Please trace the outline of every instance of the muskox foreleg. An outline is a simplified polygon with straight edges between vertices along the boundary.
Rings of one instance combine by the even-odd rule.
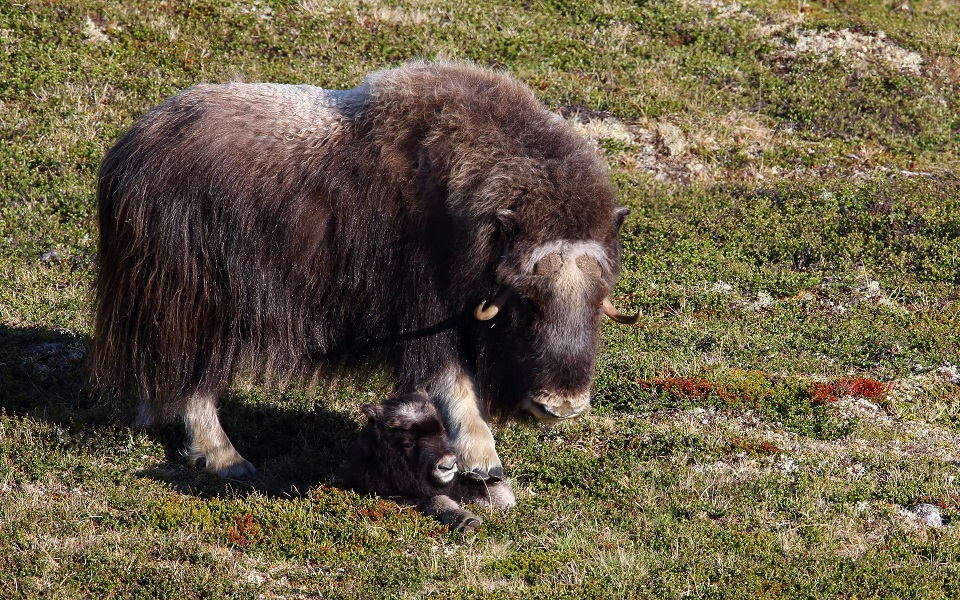
[[[430,387],[429,393],[443,416],[445,426],[455,449],[460,470],[468,478],[479,480],[498,480],[503,478],[504,471],[496,450],[492,432],[482,416],[480,408],[480,400],[476,384],[472,377],[459,367],[452,367]]]
[[[438,495],[421,501],[417,506],[417,510],[424,514],[435,518],[454,531],[469,532],[474,531],[482,525],[482,519],[462,507],[447,495]]]
[[[188,441],[186,456],[191,463],[224,478],[237,478],[250,476],[256,473],[254,466],[239,454],[222,428],[216,409],[216,395],[212,393],[195,392],[187,402],[183,415]]]

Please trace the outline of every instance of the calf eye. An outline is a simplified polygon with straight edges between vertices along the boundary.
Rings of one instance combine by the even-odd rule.
[[[596,278],[600,278],[602,275],[602,267],[597,259],[586,255],[581,255],[576,260],[577,266],[585,273]]]

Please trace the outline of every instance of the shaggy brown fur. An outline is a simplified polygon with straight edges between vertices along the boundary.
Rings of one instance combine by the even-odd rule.
[[[453,446],[441,422],[439,414],[427,395],[421,392],[395,396],[378,405],[366,405],[362,408],[368,419],[355,444],[345,479],[351,488],[361,493],[374,493],[384,497],[394,497],[414,505],[421,511],[460,531],[476,530],[482,523],[479,517],[460,507],[458,503],[474,503],[501,508],[515,505],[516,501],[509,483],[505,480],[489,484],[468,481],[456,473],[456,459]]]
[[[391,367],[399,390],[425,389],[440,409],[462,467],[481,479],[503,475],[484,413],[507,415],[523,409],[547,421],[573,417],[587,409],[603,302],[616,282],[620,258],[618,231],[626,212],[617,206],[604,164],[561,118],[545,110],[528,89],[506,75],[466,65],[415,63],[370,75],[359,88],[343,91],[274,84],[198,85],[176,95],[138,120],[105,156],[98,181],[99,267],[96,279],[96,330],[91,359],[93,381],[102,388],[134,391],[140,397],[140,423],[183,416],[189,434],[192,456],[222,476],[252,473],[220,427],[215,398],[236,376],[261,376],[280,383],[321,375],[332,367],[373,361]],[[472,309],[508,289],[501,312],[489,322],[473,319]],[[548,255],[551,274],[536,267]]]

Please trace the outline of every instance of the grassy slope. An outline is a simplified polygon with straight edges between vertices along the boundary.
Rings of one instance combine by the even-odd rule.
[[[358,9],[345,2],[67,2],[0,4],[0,534],[0,581],[16,595],[186,597],[263,596],[423,596],[880,597],[946,598],[960,596],[960,494],[956,477],[960,460],[960,186],[957,139],[960,114],[960,3],[711,1],[365,4]],[[93,396],[83,387],[82,353],[91,333],[88,289],[95,246],[94,180],[102,152],[135,117],[174,91],[200,81],[267,80],[353,86],[365,72],[418,56],[463,58],[508,69],[534,87],[547,105],[569,115],[608,157],[624,203],[635,209],[625,228],[625,271],[616,300],[644,311],[645,326],[629,329],[605,326],[593,416],[566,427],[504,426],[498,443],[521,500],[516,510],[491,516],[475,537],[454,536],[396,504],[327,488],[359,419],[358,405],[388,390],[386,382],[370,376],[325,382],[317,393],[239,389],[223,402],[226,428],[265,475],[254,487],[220,482],[184,468],[176,455],[182,435],[175,427],[146,435],[129,430],[130,399]],[[905,511],[921,502],[939,505],[947,526],[925,527]]]

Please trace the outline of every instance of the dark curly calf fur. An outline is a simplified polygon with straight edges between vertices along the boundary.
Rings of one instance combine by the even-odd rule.
[[[425,393],[417,392],[392,397],[380,404],[369,404],[362,407],[369,421],[359,435],[352,455],[346,479],[351,488],[359,492],[399,498],[414,505],[423,513],[434,517],[458,531],[473,531],[482,524],[480,518],[460,506],[458,502],[472,502],[502,508],[515,505],[515,497],[508,482],[502,481],[486,485],[468,480],[457,472],[457,464],[453,446],[441,421],[438,411]]]

